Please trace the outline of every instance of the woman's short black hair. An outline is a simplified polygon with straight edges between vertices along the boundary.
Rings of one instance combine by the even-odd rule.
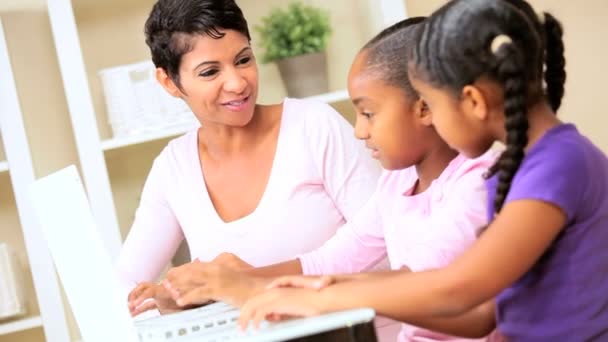
[[[234,0],[159,0],[153,7],[145,25],[145,33],[146,43],[150,49],[152,60],[156,67],[164,69],[174,82],[179,86],[179,69],[182,56],[192,49],[191,41],[192,36],[205,34],[215,39],[221,39],[224,35],[223,30],[235,30],[251,40],[247,22],[241,10]]]

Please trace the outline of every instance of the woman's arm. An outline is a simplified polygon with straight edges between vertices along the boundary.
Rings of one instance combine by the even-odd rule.
[[[155,282],[171,260],[183,238],[183,234],[175,216],[166,199],[166,183],[170,178],[166,171],[167,163],[165,155],[166,151],[164,151],[155,161],[145,184],[142,194],[140,204],[136,212],[135,219],[123,246],[116,264],[117,272],[125,292],[129,292],[141,282]],[[135,301],[140,302],[147,298],[136,298],[130,297]]]

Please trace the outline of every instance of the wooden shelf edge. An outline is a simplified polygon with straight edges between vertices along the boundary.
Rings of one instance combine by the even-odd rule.
[[[14,321],[0,322],[0,335],[5,335],[27,330],[35,328],[42,327],[43,324],[40,316],[33,317],[29,317],[21,319]]]

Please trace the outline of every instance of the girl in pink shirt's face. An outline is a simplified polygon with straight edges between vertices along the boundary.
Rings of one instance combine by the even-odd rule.
[[[457,154],[440,137],[432,124],[431,113],[425,103],[411,85],[407,73],[407,55],[402,47],[414,45],[412,29],[405,27],[421,22],[424,18],[412,18],[384,31],[365,45],[355,58],[348,77],[348,90],[357,114],[355,129],[355,134],[358,139],[365,140],[367,146],[372,152],[372,156],[380,161],[385,170],[401,170],[415,165],[420,179],[413,194],[424,191],[427,187]],[[400,46],[382,43],[387,36],[393,35],[397,32]]]
[[[388,170],[402,169],[418,163],[421,156],[429,146],[438,140],[436,134],[431,126],[430,113],[414,91],[390,84],[384,80],[381,73],[367,67],[369,51],[364,49],[356,58],[350,70],[348,81],[348,89],[357,114],[355,128],[355,136],[365,141],[374,158],[379,160],[383,167]]]

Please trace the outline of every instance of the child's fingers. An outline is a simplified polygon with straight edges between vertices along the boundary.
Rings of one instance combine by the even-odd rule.
[[[253,317],[253,325],[255,329],[259,329],[261,322],[264,321],[267,316],[271,314],[271,312],[267,312],[264,308],[258,308],[256,311],[254,316]]]
[[[277,297],[275,292],[267,292],[252,298],[248,301],[245,304],[241,309],[239,320],[239,325],[242,330],[245,330],[248,326],[251,323],[255,329],[259,328],[260,323],[265,320],[265,318],[275,313],[272,309],[273,305],[276,301]],[[280,316],[280,312],[276,314]]]
[[[240,310],[240,314],[238,323],[240,328],[242,331],[246,330],[252,318],[255,313],[255,308],[256,306],[255,302],[257,301],[257,297],[254,297],[242,306]]]

